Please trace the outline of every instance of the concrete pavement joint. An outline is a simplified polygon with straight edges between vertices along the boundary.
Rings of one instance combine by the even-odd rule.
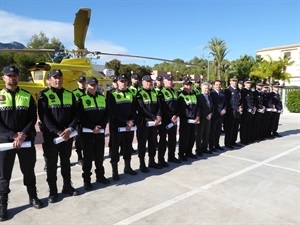
[[[300,146],[297,146],[293,148],[276,155],[265,160],[261,162],[258,162],[255,164],[238,171],[223,177],[207,184],[197,189],[188,192],[161,203],[155,206],[143,211],[116,223],[114,224],[117,225],[124,225],[133,223],[152,214],[170,206],[181,201],[186,199],[203,191],[203,190],[207,190],[214,186],[215,186],[231,179],[237,177],[241,175],[257,168],[263,165],[267,165],[270,162],[274,160],[282,157],[300,148]]]

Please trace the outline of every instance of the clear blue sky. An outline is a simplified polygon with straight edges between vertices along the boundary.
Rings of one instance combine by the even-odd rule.
[[[73,0],[51,0],[46,1],[40,0],[31,1],[25,0],[0,0],[0,42],[6,42],[18,41],[26,45],[32,35],[42,31],[50,38],[55,37],[60,39],[66,48],[75,48],[73,44],[73,27],[74,17],[79,8],[92,8],[92,14],[88,34],[86,40],[86,47],[91,51],[98,51],[116,53],[123,53],[171,59],[179,58],[188,61],[203,54],[206,59],[208,51],[203,49],[212,37],[222,38],[227,44],[229,52],[226,58],[231,61],[245,54],[255,56],[256,50],[263,48],[300,43],[300,0],[178,0],[131,0],[108,0],[104,1],[96,0],[77,1]],[[135,62],[141,65],[151,65],[161,62],[148,60],[118,59],[125,63]],[[104,64],[105,56],[99,64]]]

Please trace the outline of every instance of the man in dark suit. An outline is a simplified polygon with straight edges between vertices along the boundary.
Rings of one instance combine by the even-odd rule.
[[[224,92],[226,101],[227,103],[227,108],[224,121],[225,137],[225,147],[231,149],[235,148],[232,146],[240,146],[240,145],[236,143],[240,121],[241,115],[243,112],[241,97],[240,90],[237,86],[238,79],[234,76],[234,77],[230,79],[230,86],[226,88]]]
[[[210,89],[209,91],[210,84],[206,82],[203,82],[201,86],[202,93],[201,94],[197,96],[197,100],[200,117],[200,123],[197,127],[196,138],[196,151],[199,156],[201,156],[203,152],[204,153],[212,154],[212,148],[211,150],[212,145],[208,150],[209,138],[211,124],[211,120],[213,113],[213,104],[212,99],[210,95]]]
[[[222,85],[220,80],[216,80],[213,85],[213,89],[210,93],[210,95],[212,99],[214,109],[211,121],[210,136],[209,145],[212,149],[212,151],[221,150],[225,150],[219,145],[219,141],[221,133],[223,120],[224,116],[226,112],[226,101],[225,96],[222,90],[221,89],[221,85]]]

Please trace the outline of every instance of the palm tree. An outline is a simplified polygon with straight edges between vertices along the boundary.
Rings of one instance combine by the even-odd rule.
[[[225,41],[219,38],[214,37],[216,38],[211,38],[211,39],[206,47],[210,49],[214,57],[214,61],[216,69],[216,73],[219,80],[221,79],[222,67],[222,63],[225,57],[228,53],[227,47]]]
[[[295,61],[290,61],[291,58],[285,55],[282,59],[280,56],[278,61],[274,61],[271,57],[271,56],[267,55],[267,60],[263,60],[257,63],[252,69],[250,76],[254,76],[258,77],[262,79],[266,79],[267,81],[271,83],[275,80],[280,80],[285,81],[285,80],[289,81],[291,76],[291,74],[287,73],[286,70],[287,66],[291,66],[294,62]]]

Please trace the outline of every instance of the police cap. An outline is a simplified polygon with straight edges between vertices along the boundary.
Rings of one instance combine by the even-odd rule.
[[[98,82],[97,78],[93,77],[92,77],[87,80],[87,84],[91,85],[96,84],[98,84]]]
[[[48,78],[53,77],[57,75],[59,75],[63,76],[63,74],[61,70],[59,69],[54,69],[53,71],[52,69],[48,75]]]
[[[85,76],[80,76],[77,81],[80,82],[86,82],[86,80]]]
[[[4,67],[2,72],[4,76],[5,75],[19,75],[19,71],[17,67],[16,69],[16,67],[12,65],[13,66],[8,66]]]

